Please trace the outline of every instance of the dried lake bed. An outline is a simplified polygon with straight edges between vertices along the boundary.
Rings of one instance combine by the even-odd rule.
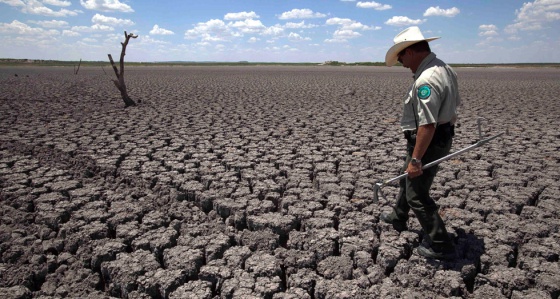
[[[398,191],[395,185],[382,188],[387,197],[374,202],[374,183],[397,175],[406,151],[399,125],[403,96],[412,81],[410,70],[395,67],[263,66],[154,66],[125,68],[125,77],[130,97],[140,104],[125,109],[109,67],[82,67],[76,76],[69,67],[0,67],[0,297],[5,298],[421,298],[558,298],[560,294],[560,100],[560,68],[457,68],[463,105],[452,151],[474,144],[479,137],[476,121],[481,118],[483,136],[508,133],[486,145],[442,164],[431,191],[457,247],[458,259],[442,262],[423,258],[414,252],[424,235],[412,214],[408,230],[400,234],[378,219],[381,212],[389,210]]]

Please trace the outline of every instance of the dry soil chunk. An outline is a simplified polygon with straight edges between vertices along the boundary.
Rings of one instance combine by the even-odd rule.
[[[347,280],[352,278],[353,261],[347,256],[332,256],[328,257],[319,263],[317,267],[317,272],[324,277],[328,279],[332,279]]]
[[[192,249],[187,246],[177,246],[164,250],[163,257],[163,261],[165,269],[176,270],[180,270],[184,271],[188,279],[194,279],[197,277],[199,269],[201,268],[204,262],[204,252],[200,249]]]
[[[249,228],[254,231],[269,229],[275,233],[281,236],[287,236],[289,232],[296,228],[296,217],[289,215],[283,215],[279,213],[267,213],[267,214],[247,216],[247,224]]]
[[[256,276],[258,277],[265,276],[267,277],[278,276],[281,274],[281,268],[279,263],[276,258],[272,255],[266,253],[256,252],[250,257],[246,260],[245,264],[245,268]]]
[[[138,279],[143,275],[149,271],[156,271],[160,266],[155,257],[151,252],[144,250],[137,250],[131,253],[118,253],[115,261],[101,263],[101,269],[103,277],[111,294],[120,294],[123,296],[136,289],[138,285]]]
[[[324,228],[326,229],[312,230],[303,232],[295,231],[290,232],[289,238],[287,244],[288,248],[293,249],[313,252],[318,260],[321,260],[330,256],[334,255],[334,253],[338,251],[338,232],[332,228]]]
[[[183,285],[179,287],[169,295],[169,299],[182,299],[187,298],[208,299],[213,299],[212,292],[212,283],[207,281],[199,280],[193,280],[195,281],[190,281]]]
[[[148,271],[142,276],[138,279],[138,291],[150,295],[151,298],[168,298],[169,294],[179,287],[181,285],[186,282],[187,278],[184,271],[180,270],[156,269],[158,270]]]

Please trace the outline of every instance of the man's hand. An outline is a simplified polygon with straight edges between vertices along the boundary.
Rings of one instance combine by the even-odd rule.
[[[419,159],[423,157],[432,139],[436,129],[435,124],[426,124],[428,125],[423,125],[418,128],[414,150],[411,157],[416,157]],[[407,168],[408,177],[413,178],[422,175],[422,164],[420,163],[414,165],[410,162]]]
[[[415,164],[411,163],[409,163],[406,171],[408,175],[408,177],[413,178],[420,176],[423,173],[422,168],[422,164],[420,163]]]

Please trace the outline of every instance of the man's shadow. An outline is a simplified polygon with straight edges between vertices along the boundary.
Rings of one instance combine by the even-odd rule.
[[[468,233],[460,228],[455,229],[456,235],[454,239],[456,250],[456,258],[452,260],[442,260],[428,259],[428,263],[433,266],[447,270],[460,272],[468,292],[472,293],[474,290],[474,285],[477,274],[481,272],[481,257],[485,250],[484,240],[470,232]]]

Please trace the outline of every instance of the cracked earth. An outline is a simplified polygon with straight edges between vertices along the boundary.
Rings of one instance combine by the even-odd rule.
[[[412,214],[408,230],[400,234],[378,219],[381,213],[391,208],[398,190],[394,184],[383,188],[386,197],[374,202],[374,183],[397,175],[406,151],[399,127],[402,99],[412,79],[409,70],[401,68],[357,67],[129,67],[125,74],[130,96],[140,104],[126,109],[115,87],[101,68],[82,67],[78,76],[69,68],[29,67],[1,67],[0,75],[0,298],[403,298],[558,298],[560,294],[560,150],[559,115],[560,69],[550,68],[457,68],[463,105],[452,151],[467,147],[478,140],[477,119],[483,116],[482,133],[488,137],[508,130],[502,137],[442,164],[431,191],[457,248],[458,259],[444,262],[423,258],[413,251],[422,241],[422,230]]]

